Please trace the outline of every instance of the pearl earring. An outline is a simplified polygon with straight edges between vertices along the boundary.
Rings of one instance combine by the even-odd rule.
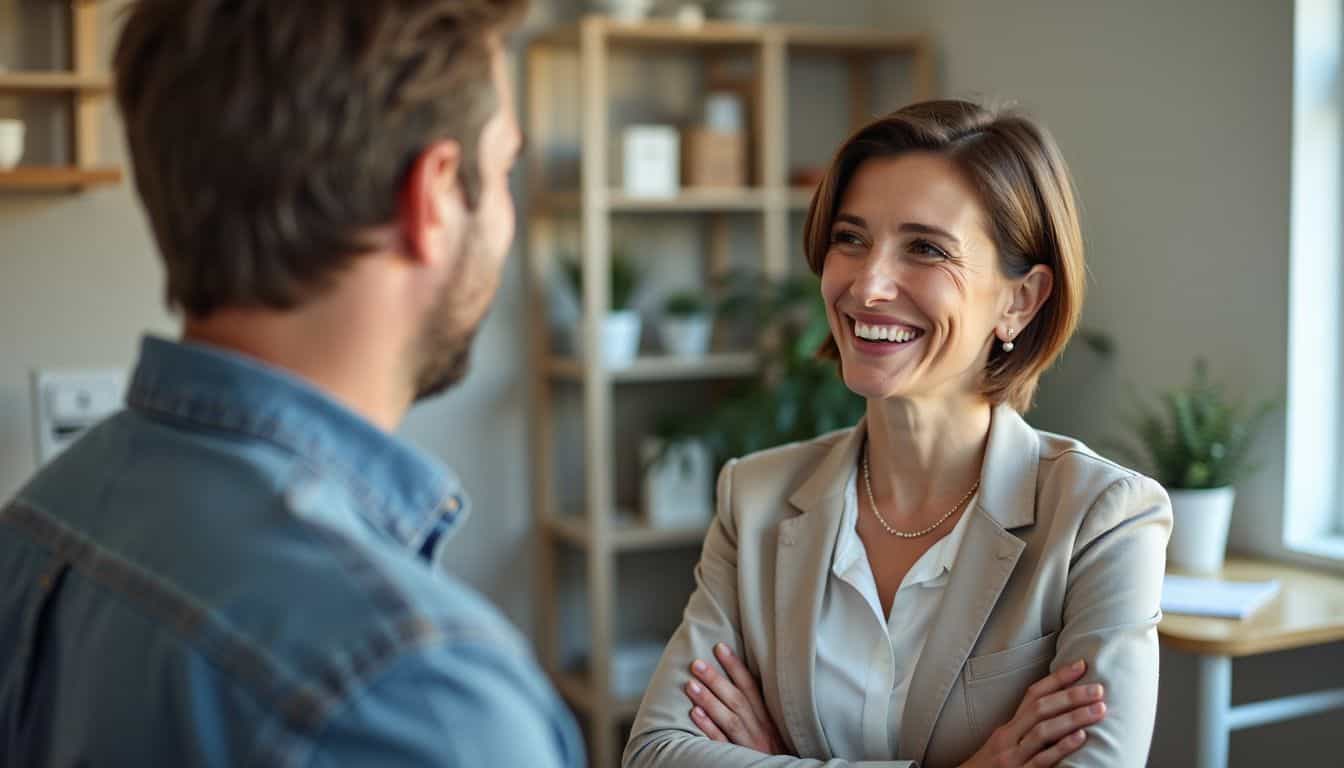
[[[1012,352],[1015,346],[1012,340],[1014,333],[1013,329],[1008,329],[1007,332],[1008,339],[1002,342],[1001,348],[1006,353]]]

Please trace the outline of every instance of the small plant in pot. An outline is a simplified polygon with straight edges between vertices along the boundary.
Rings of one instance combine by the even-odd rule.
[[[610,259],[608,312],[600,332],[601,359],[603,367],[613,370],[629,367],[637,359],[642,326],[640,314],[631,306],[641,278],[637,266],[623,250],[614,250]],[[581,306],[583,294],[583,277],[581,264],[575,260],[564,263],[564,270]],[[575,349],[580,355],[584,354],[584,334],[581,321],[575,331]]]
[[[697,358],[702,357],[708,352],[712,331],[712,318],[709,302],[700,294],[688,290],[670,295],[663,305],[663,315],[659,325],[659,334],[667,351],[676,356]]]
[[[1265,418],[1275,409],[1275,403],[1267,401],[1250,408],[1239,402],[1229,402],[1219,385],[1209,382],[1206,362],[1197,359],[1190,385],[1163,393],[1160,410],[1140,404],[1131,426],[1140,450],[1127,444],[1113,446],[1121,457],[1149,470],[1168,490],[1173,506],[1173,529],[1168,548],[1168,561],[1172,567],[1190,572],[1211,573],[1221,570],[1235,493],[1234,484],[1253,473],[1256,468],[1248,459]]]

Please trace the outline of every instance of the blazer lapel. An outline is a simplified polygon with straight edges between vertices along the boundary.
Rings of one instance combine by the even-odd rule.
[[[814,685],[817,622],[841,519],[844,486],[854,466],[866,432],[862,422],[833,445],[812,474],[789,499],[801,513],[780,523],[777,543],[775,585],[775,630],[778,646],[776,677],[785,720],[785,733],[800,756],[830,756],[816,708]]]
[[[1026,545],[1008,530],[1034,523],[1039,440],[1034,430],[1012,409],[1002,405],[994,410],[982,471],[978,500],[967,521],[968,526],[911,682],[899,740],[901,757],[923,762],[933,730],[949,694]]]

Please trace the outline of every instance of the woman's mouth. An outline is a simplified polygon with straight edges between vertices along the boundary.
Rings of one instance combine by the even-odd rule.
[[[922,336],[925,332],[919,328],[898,324],[873,324],[851,319],[853,335],[858,339],[865,342],[898,345],[906,344]]]

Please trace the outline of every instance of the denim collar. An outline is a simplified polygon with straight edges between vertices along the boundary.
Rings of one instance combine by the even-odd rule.
[[[293,375],[259,361],[216,347],[146,336],[142,339],[140,358],[127,393],[128,407],[152,418],[246,435],[282,447],[342,481],[355,497],[357,510],[374,526],[413,550],[428,549],[458,526],[468,511],[468,503],[459,481],[447,468],[395,436],[390,435]]]

